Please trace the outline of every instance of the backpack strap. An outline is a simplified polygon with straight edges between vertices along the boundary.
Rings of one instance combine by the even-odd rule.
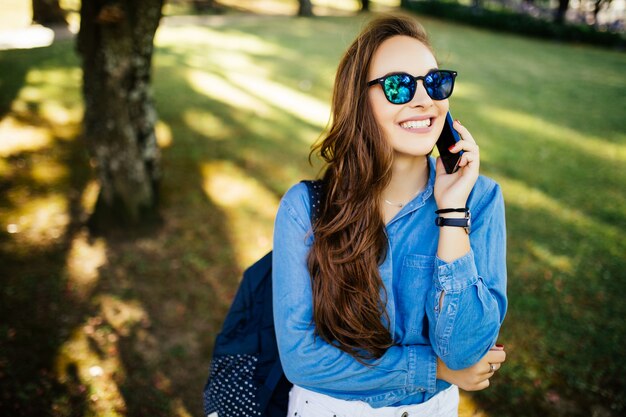
[[[261,410],[266,410],[274,392],[281,378],[284,374],[281,362],[279,357],[277,357],[262,385],[259,386],[259,390],[257,396]],[[267,316],[272,317],[272,302],[265,302],[264,310],[269,309],[269,311],[264,311],[264,316]],[[272,286],[268,285],[266,288],[266,293],[263,297],[267,300],[272,300]]]
[[[259,401],[261,410],[265,410],[271,398],[273,393],[281,378],[284,374],[281,362],[277,360],[272,367],[265,380],[264,384],[259,388],[259,392],[257,397]],[[321,206],[321,201],[323,194],[323,182],[320,180],[303,180],[308,190],[311,213],[311,222],[313,223],[318,217]]]
[[[321,208],[321,202],[323,198],[324,194],[323,180],[303,180],[308,189],[309,199],[311,214],[311,222],[313,223],[319,216]]]
[[[259,400],[260,407],[263,411],[266,409],[274,391],[284,373],[280,360],[277,360],[272,367],[263,385],[259,387],[259,392],[257,397]]]

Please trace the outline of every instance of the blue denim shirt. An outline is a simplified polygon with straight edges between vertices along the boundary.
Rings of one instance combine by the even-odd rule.
[[[367,366],[315,335],[312,320],[312,293],[306,260],[312,241],[309,200],[306,185],[301,183],[292,187],[281,200],[275,224],[273,260],[273,294],[275,327],[281,360],[287,379],[301,387],[341,399],[365,401],[373,407],[394,406],[422,403],[451,385],[436,378],[436,357],[441,358],[450,369],[464,369],[478,362],[495,343],[506,311],[506,246],[504,205],[500,187],[492,180],[480,175],[468,200],[468,206],[472,212],[471,251],[464,256],[448,264],[437,257],[439,229],[435,224],[436,203],[433,194],[435,173],[434,161],[431,157],[429,181],[426,188],[399,212],[386,226],[389,245],[386,258],[379,268],[387,294],[386,308],[389,315],[389,327],[395,344],[379,359]],[[440,310],[438,301],[443,290],[446,294]]]

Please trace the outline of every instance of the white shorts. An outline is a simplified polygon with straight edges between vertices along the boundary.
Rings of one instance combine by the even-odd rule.
[[[367,403],[362,401],[347,401],[311,391],[295,385],[290,392],[288,412],[287,417],[458,417],[459,396],[458,387],[454,385],[436,395],[424,403],[404,406],[373,408]]]

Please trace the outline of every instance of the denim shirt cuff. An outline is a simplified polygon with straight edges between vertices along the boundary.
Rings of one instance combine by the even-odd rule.
[[[436,389],[437,363],[437,358],[431,346],[423,345],[415,345],[409,347],[409,391],[414,392],[423,392],[434,393]]]
[[[476,283],[478,279],[478,274],[474,258],[474,254],[471,249],[467,254],[449,263],[442,260],[436,256],[435,270],[436,268],[435,284],[438,289],[450,293],[459,292]]]

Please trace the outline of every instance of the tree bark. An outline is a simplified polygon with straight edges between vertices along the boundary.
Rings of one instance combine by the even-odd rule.
[[[59,4],[59,0],[32,0],[32,19],[33,23],[38,23],[43,25],[58,24],[68,25],[64,13]]]
[[[594,3],[593,12],[592,10],[594,20],[594,24],[597,28],[598,22],[597,17],[603,5],[606,4],[610,7],[612,0],[595,0]]]
[[[558,24],[563,24],[565,19],[565,15],[569,7],[569,0],[559,0],[558,8],[557,9],[554,16],[554,22]]]
[[[95,163],[100,189],[95,209],[88,224],[97,231],[133,226],[156,218],[160,175],[160,154],[154,128],[157,118],[150,91],[153,39],[161,17],[163,0],[92,0],[81,2],[81,24],[77,46],[82,58],[85,111],[83,123],[84,133],[91,158]]]
[[[298,16],[313,16],[313,12],[311,0],[299,0],[299,5]]]

